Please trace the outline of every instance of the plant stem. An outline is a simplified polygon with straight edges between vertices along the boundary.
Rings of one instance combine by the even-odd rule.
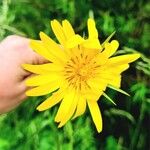
[[[133,137],[131,141],[130,148],[130,150],[135,150],[136,148],[137,143],[138,143],[140,131],[143,119],[144,119],[145,107],[145,103],[146,105],[145,100],[144,98],[142,101],[140,112],[140,114],[137,125],[134,132]]]

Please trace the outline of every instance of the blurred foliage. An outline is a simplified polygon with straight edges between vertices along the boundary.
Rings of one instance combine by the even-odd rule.
[[[49,25],[49,21],[55,18],[59,20],[66,19],[70,20],[74,27],[76,32],[86,35],[87,31],[86,26],[86,21],[89,16],[94,16],[96,21],[100,39],[103,41],[114,31],[116,32],[113,38],[119,39],[120,45],[120,49],[117,54],[140,52],[142,57],[136,62],[132,64],[129,70],[123,73],[122,82],[122,88],[132,96],[128,97],[109,89],[107,92],[111,98],[116,99],[117,106],[114,106],[102,97],[99,102],[103,116],[104,128],[102,133],[98,134],[95,129],[88,112],[79,118],[73,121],[73,123],[68,122],[66,126],[60,129],[59,130],[54,122],[54,118],[57,108],[53,108],[42,113],[38,113],[35,108],[40,103],[43,98],[31,98],[25,102],[17,109],[9,113],[0,116],[0,150],[74,150],[141,150],[146,150],[150,148],[149,142],[150,126],[150,60],[150,27],[149,23],[150,19],[150,2],[147,0],[104,0],[102,1],[94,0],[14,0],[0,0],[0,40],[11,34],[16,34],[32,38],[38,38],[38,32],[43,31],[55,38]]]

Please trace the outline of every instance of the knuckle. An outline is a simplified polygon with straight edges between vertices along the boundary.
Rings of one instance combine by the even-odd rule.
[[[9,41],[13,41],[19,38],[19,36],[15,35],[10,35],[6,37],[6,40]]]

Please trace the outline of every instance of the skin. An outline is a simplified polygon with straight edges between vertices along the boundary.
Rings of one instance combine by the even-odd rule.
[[[43,58],[34,52],[33,51],[29,46],[29,39],[22,37],[14,35],[11,35],[6,38],[1,42],[0,43],[0,114],[10,111],[16,107],[26,99],[25,91],[27,90],[25,83],[26,78],[30,77],[32,74],[24,70],[21,66],[21,65],[26,63],[31,64],[42,64],[46,62]]]

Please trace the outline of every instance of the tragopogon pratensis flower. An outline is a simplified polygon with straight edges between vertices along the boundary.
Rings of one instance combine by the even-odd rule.
[[[59,123],[58,127],[62,127],[69,119],[78,117],[83,114],[88,106],[91,113],[92,118],[94,122],[98,132],[102,132],[102,119],[99,106],[98,105],[98,100],[102,94],[104,96],[108,99],[113,102],[104,92],[108,86],[109,87],[126,94],[125,92],[120,89],[121,73],[126,70],[129,66],[129,64],[139,58],[141,56],[138,54],[128,54],[114,57],[112,56],[118,48],[119,44],[117,40],[113,40],[109,42],[113,34],[107,38],[105,42],[101,44],[98,38],[98,32],[95,26],[95,23],[93,19],[88,19],[87,23],[88,29],[88,38],[86,39],[75,33],[70,23],[66,20],[62,21],[62,25],[56,20],[51,21],[51,26],[53,31],[59,42],[59,44],[54,41],[44,33],[40,31],[40,36],[41,40],[31,40],[31,48],[36,52],[42,56],[49,61],[49,63],[40,65],[23,64],[23,68],[37,75],[26,80],[26,85],[34,87],[26,92],[26,96],[38,96],[45,95],[52,92],[52,96],[48,98],[41,104],[37,108],[37,110],[42,111],[50,108],[59,103],[61,103],[55,118],[55,121]]]

